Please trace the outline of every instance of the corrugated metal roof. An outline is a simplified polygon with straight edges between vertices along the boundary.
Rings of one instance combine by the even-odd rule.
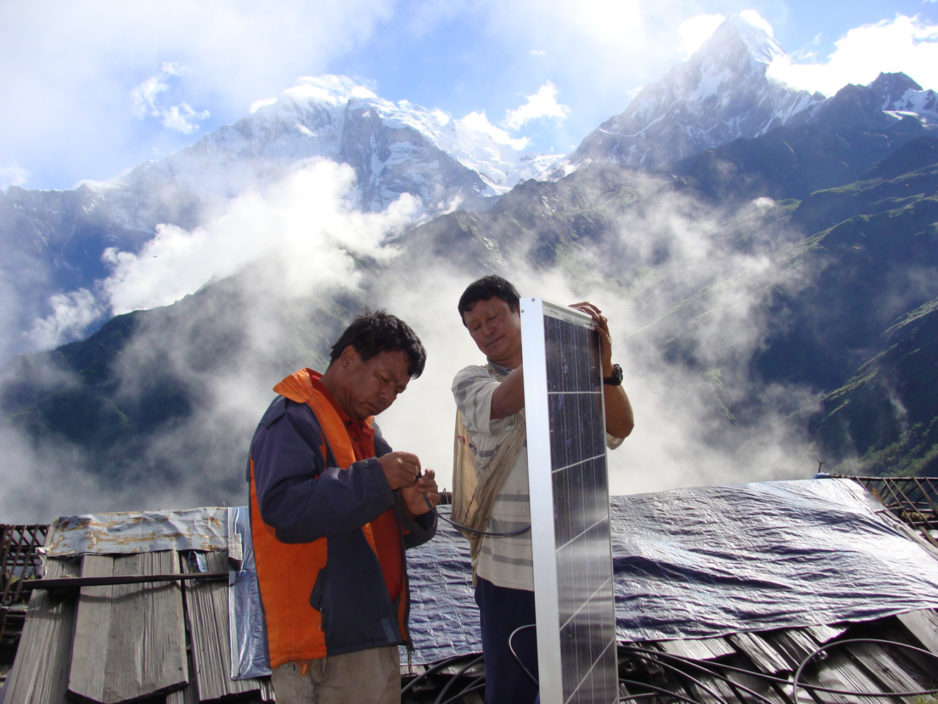
[[[191,550],[210,551],[227,548],[227,507],[206,507],[197,509],[89,514],[59,517],[50,524],[46,541],[41,552],[51,557],[66,557],[85,554],[126,554],[170,550]]]

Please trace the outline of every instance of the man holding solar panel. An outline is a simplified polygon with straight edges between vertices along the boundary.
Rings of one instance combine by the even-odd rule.
[[[520,297],[514,286],[502,277],[490,275],[471,283],[458,302],[459,314],[473,341],[486,358],[486,364],[466,367],[455,376],[452,389],[458,410],[455,447],[453,518],[464,525],[464,533],[470,542],[476,602],[479,606],[486,681],[486,704],[512,704],[534,702],[538,696],[536,635],[533,629],[535,610],[527,459],[525,451],[524,389],[522,362]],[[622,368],[612,362],[611,340],[606,319],[590,302],[571,306],[591,316],[600,339],[607,446],[614,449],[631,433],[634,423],[632,408],[622,384]]]

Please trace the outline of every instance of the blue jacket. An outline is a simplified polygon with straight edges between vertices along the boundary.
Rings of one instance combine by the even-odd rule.
[[[403,586],[401,598],[392,604],[377,556],[365,536],[364,526],[392,508],[404,548],[420,545],[435,535],[436,517],[433,511],[411,520],[404,507],[399,491],[391,491],[376,458],[392,450],[376,428],[374,443],[376,457],[357,461],[344,469],[336,459],[331,442],[310,404],[279,395],[271,404],[259,424],[251,444],[248,482],[253,471],[252,501],[262,522],[274,530],[278,542],[285,545],[310,544],[325,540],[325,564],[312,566],[319,571],[314,583],[307,585],[306,605],[319,613],[324,649],[309,656],[316,657],[408,642],[406,624],[409,611],[405,558],[402,550]],[[276,584],[274,570],[291,570],[291,564],[267,568],[268,574],[261,575],[263,559],[255,540],[261,594],[265,612],[277,607],[264,600],[264,584]],[[293,377],[306,373],[319,376],[306,369]]]

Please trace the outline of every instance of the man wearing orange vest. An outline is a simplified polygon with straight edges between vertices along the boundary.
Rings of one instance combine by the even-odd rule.
[[[272,681],[278,704],[301,702],[356,704],[400,702],[399,644],[407,644],[408,590],[404,550],[428,541],[435,533],[438,492],[432,469],[422,473],[417,455],[392,451],[371,418],[389,407],[410,382],[422,373],[426,357],[423,345],[408,325],[394,316],[380,311],[358,316],[332,347],[330,364],[323,374],[304,368],[273,387],[278,395],[262,418],[252,440],[248,472],[252,532],[260,593],[266,622]]]

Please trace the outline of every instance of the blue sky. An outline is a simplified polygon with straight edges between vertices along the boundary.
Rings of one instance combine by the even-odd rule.
[[[847,82],[869,83],[879,71],[905,71],[926,88],[938,89],[938,5],[935,0],[821,2],[802,0],[657,0],[654,4],[637,0],[367,0],[274,0],[264,3],[215,0],[189,1],[37,0],[27,3],[0,0],[0,82],[5,108],[0,116],[0,188],[13,183],[28,188],[69,188],[84,179],[103,180],[137,164],[188,145],[211,130],[245,116],[256,101],[275,97],[305,75],[348,74],[383,97],[440,109],[456,118],[477,112],[514,137],[526,137],[538,151],[567,153],[603,120],[624,110],[639,87],[658,79],[689,55],[725,15],[745,13],[766,25],[793,62],[792,81],[829,94]]]

